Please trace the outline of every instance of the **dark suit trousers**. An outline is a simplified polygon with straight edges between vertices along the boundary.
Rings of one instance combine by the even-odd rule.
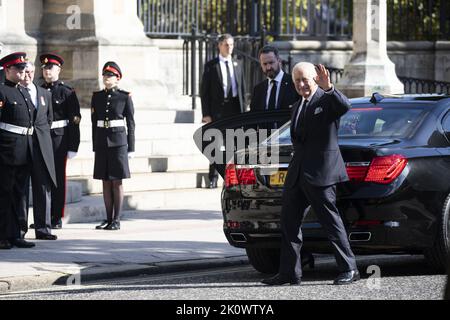
[[[332,244],[334,254],[340,272],[344,272],[356,269],[355,257],[350,247],[345,228],[336,206],[336,186],[320,187],[313,186],[305,181],[301,178],[292,188],[286,187],[283,192],[282,202],[283,202],[281,218],[282,238],[279,273],[288,277],[299,279],[302,277],[301,257],[300,254],[303,242],[303,238],[301,227],[306,211],[310,205],[316,214],[319,221],[326,232]]]
[[[65,204],[66,190],[66,174],[67,148],[67,134],[60,136],[55,136],[54,137],[52,133],[52,139],[54,151],[54,156],[55,168],[57,187],[52,184],[51,188],[51,219],[53,223],[57,223],[63,216]]]
[[[39,147],[39,143],[35,137],[33,143],[34,147],[33,159],[32,178],[33,213],[34,217],[35,231],[37,233],[51,234],[51,187],[53,185]]]
[[[29,187],[30,169],[30,165],[20,166],[9,166],[0,164],[0,240],[17,239],[23,236],[21,230],[24,201],[26,201]]]

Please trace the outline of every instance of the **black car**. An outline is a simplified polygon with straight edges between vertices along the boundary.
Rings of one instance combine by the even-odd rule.
[[[437,271],[444,271],[447,263],[446,257],[450,243],[450,96],[438,95],[402,95],[385,97],[375,93],[371,98],[351,99],[352,109],[341,118],[339,132],[339,145],[351,181],[338,185],[337,204],[348,232],[349,240],[355,253],[367,254],[384,253],[424,253],[430,266]],[[281,198],[284,180],[293,149],[290,138],[290,110],[244,114],[208,124],[196,133],[196,141],[209,129],[241,129],[279,127],[277,134],[260,143],[257,148],[249,146],[235,152],[226,165],[216,165],[225,181],[222,196],[222,207],[224,222],[224,232],[230,244],[236,247],[245,248],[250,262],[256,270],[266,273],[277,273],[279,261]],[[331,247],[326,234],[317,220],[314,211],[310,207],[303,224],[304,248],[316,253],[331,253]],[[242,161],[238,165],[236,160],[254,158],[254,154],[267,149],[266,153],[278,156],[279,164],[260,164]],[[221,151],[225,154],[227,143],[225,139],[214,143],[223,145]],[[198,145],[203,151],[208,141]]]

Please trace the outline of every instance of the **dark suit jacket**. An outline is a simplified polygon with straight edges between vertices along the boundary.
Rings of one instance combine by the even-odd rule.
[[[211,116],[213,120],[220,119],[223,112],[221,108],[224,104],[224,95],[222,74],[221,72],[219,58],[216,58],[205,64],[200,93],[201,97],[202,109],[203,117]],[[234,73],[237,85],[240,108],[241,113],[245,111],[245,89],[244,76],[241,64],[237,60],[233,60]]]
[[[128,152],[135,152],[135,131],[134,108],[130,92],[118,89],[112,89],[110,90],[104,90],[93,93],[91,105],[92,134],[93,144],[93,151],[103,150],[110,147],[128,146]],[[125,127],[97,128],[97,120],[104,121],[107,120],[126,120],[127,131]]]
[[[348,181],[348,177],[343,159],[339,149],[338,140],[339,118],[349,110],[351,106],[350,101],[340,92],[336,88],[332,94],[326,94],[322,89],[318,88],[312,99],[309,103],[306,110],[305,118],[303,123],[306,127],[305,135],[301,138],[299,127],[301,125],[300,120],[296,129],[294,125],[301,100],[293,106],[291,122],[291,136],[294,148],[294,155],[289,166],[288,173],[286,180],[286,185],[291,187],[295,185],[301,173],[309,184],[322,187],[333,185],[340,182]]]
[[[50,130],[53,119],[52,97],[50,92],[42,88],[37,86],[37,93],[38,97],[37,99],[38,107],[35,118],[35,133],[37,137],[39,143],[39,147],[49,174],[55,186],[57,185],[56,178],[54,159],[52,143],[51,132]]]
[[[296,90],[290,74],[285,73],[282,79],[276,109],[288,109],[301,98],[298,94]],[[264,80],[255,86],[253,93],[251,102],[250,107],[250,111],[262,111],[266,110],[267,93],[269,82],[268,80]]]

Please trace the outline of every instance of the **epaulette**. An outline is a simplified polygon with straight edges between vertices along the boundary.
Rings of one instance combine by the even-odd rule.
[[[131,92],[126,91],[121,89],[118,89],[118,91],[128,96],[131,96],[132,95]]]
[[[60,84],[66,88],[72,91],[75,91],[75,89],[64,82],[61,81]]]

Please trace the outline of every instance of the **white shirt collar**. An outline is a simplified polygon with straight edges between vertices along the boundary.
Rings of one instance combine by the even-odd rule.
[[[284,76],[284,74],[283,70],[280,70],[280,71],[277,76],[273,79],[269,78],[267,78],[269,82],[269,85],[272,80],[278,81],[277,82],[277,84],[280,84]]]
[[[232,57],[230,56],[227,58],[224,57],[219,54],[219,59],[221,62],[225,62],[228,61],[229,63],[232,62]]]

